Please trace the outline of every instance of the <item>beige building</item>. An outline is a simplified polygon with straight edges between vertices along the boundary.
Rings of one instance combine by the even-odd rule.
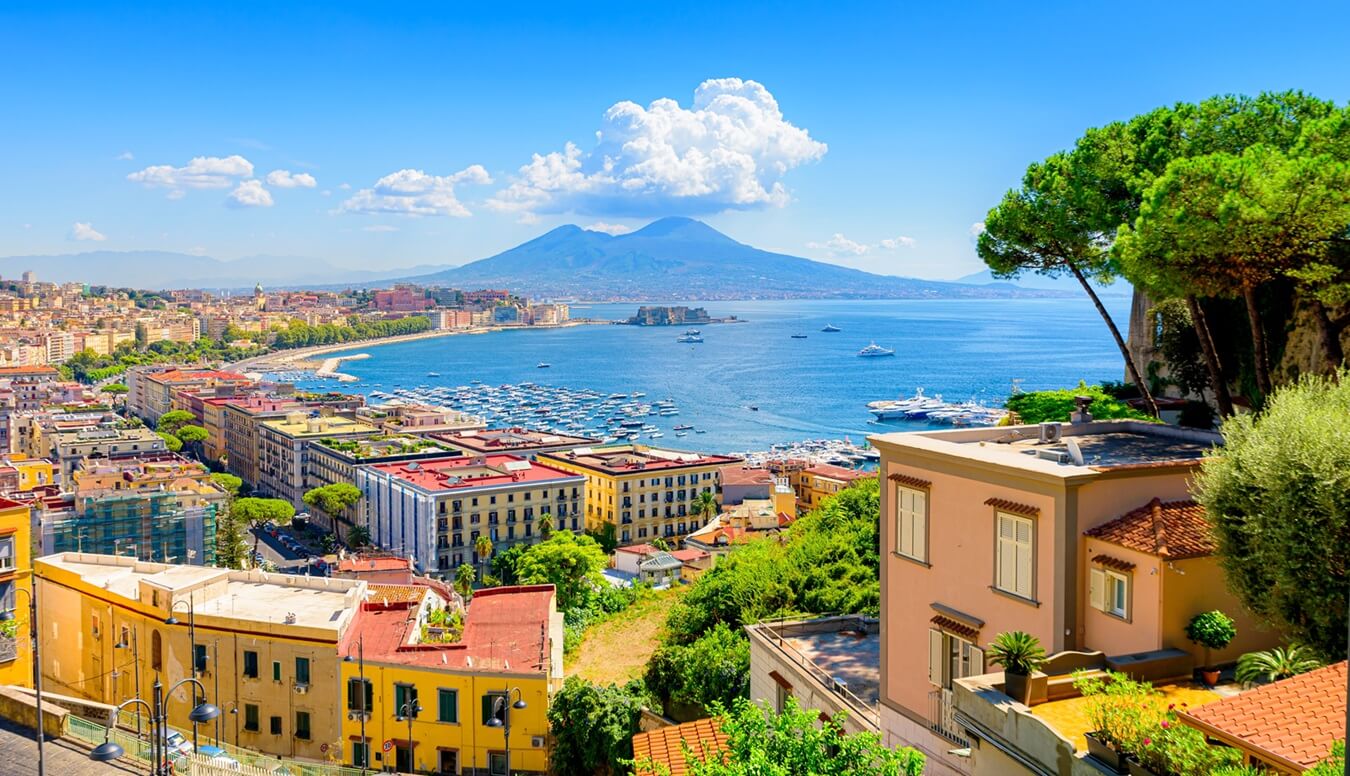
[[[302,497],[306,489],[306,474],[310,444],[322,439],[347,440],[373,436],[380,432],[376,427],[342,416],[316,416],[304,411],[295,410],[281,418],[262,421],[259,425],[259,454],[257,487],[260,492],[289,501],[298,508],[303,508]]]

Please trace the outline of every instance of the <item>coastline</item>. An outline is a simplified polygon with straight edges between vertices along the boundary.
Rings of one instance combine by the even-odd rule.
[[[365,353],[320,361],[315,358],[323,355],[405,342],[459,335],[480,335],[507,330],[524,329],[550,329],[589,325],[612,325],[613,321],[594,319],[575,319],[563,323],[532,326],[493,326],[462,329],[440,329],[388,337],[353,341],[342,343],[274,351],[266,354],[226,365],[224,367],[240,372],[297,371],[314,371],[318,377],[334,377],[344,382],[356,382],[357,378],[335,372],[338,362],[357,357],[369,357]],[[326,370],[331,361],[333,366]]]

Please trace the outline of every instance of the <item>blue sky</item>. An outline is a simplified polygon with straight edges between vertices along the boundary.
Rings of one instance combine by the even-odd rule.
[[[1163,104],[1221,93],[1298,88],[1345,103],[1350,79],[1343,34],[1350,26],[1350,7],[1341,4],[875,3],[457,4],[141,4],[6,4],[0,10],[0,171],[0,255],[146,249],[200,252],[226,259],[261,253],[323,257],[341,266],[376,268],[459,263],[490,255],[565,222],[621,231],[663,214],[695,215],[745,243],[882,272],[944,279],[979,270],[969,231],[1029,162],[1068,145],[1083,129]]]

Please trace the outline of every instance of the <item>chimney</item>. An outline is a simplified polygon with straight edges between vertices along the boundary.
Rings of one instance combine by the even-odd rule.
[[[1155,550],[1160,557],[1165,558],[1169,555],[1167,541],[1166,528],[1162,513],[1162,502],[1156,496],[1150,503]]]
[[[1077,409],[1070,415],[1070,423],[1075,424],[1089,423],[1094,421],[1089,409],[1093,401],[1093,397],[1080,395],[1073,398]]]

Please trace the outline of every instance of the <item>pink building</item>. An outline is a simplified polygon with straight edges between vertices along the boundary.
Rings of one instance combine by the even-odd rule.
[[[1189,618],[1203,609],[1221,608],[1237,618],[1245,638],[1230,651],[1268,644],[1272,638],[1254,628],[1225,589],[1199,510],[1189,503],[1189,482],[1206,453],[1223,442],[1218,434],[1134,421],[1101,422],[887,434],[870,438],[881,453],[882,608],[881,691],[882,728],[888,745],[916,745],[929,756],[929,774],[969,772],[966,758],[949,753],[968,744],[951,710],[952,681],[998,669],[985,663],[984,650],[1001,631],[1024,630],[1038,637],[1049,654],[1069,650],[1100,650],[1107,656],[1167,650],[1173,665],[1190,661],[1182,629]]]

